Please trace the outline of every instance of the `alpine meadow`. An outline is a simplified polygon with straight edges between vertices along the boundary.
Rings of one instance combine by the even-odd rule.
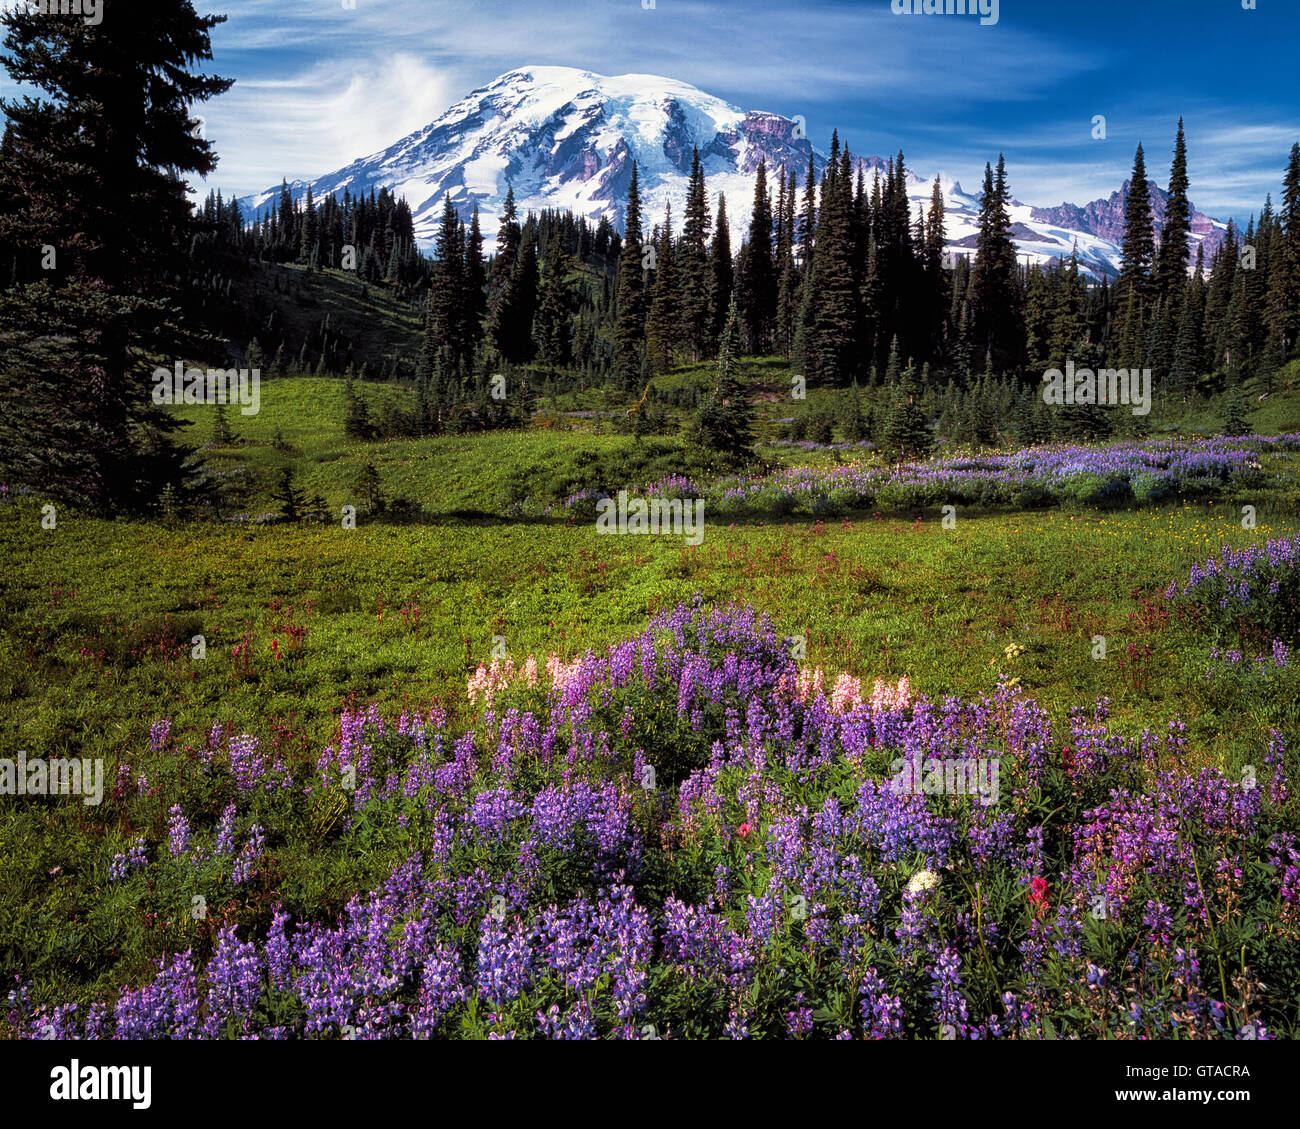
[[[213,1060],[119,1045],[134,1040],[236,1042],[227,1069],[270,1072],[260,1040],[298,1041],[309,1073],[344,1040],[866,1040],[867,1069],[901,1070],[914,1041],[988,1042],[984,1070],[1022,1070],[1023,1041],[1093,1044],[1091,1073],[1043,1081],[1111,1101],[1250,1101],[1271,1042],[1300,1038],[1300,139],[1293,74],[1300,11],[1231,2],[1066,5],[758,0],[427,3],[106,0],[0,6],[0,861],[0,1039],[45,1055],[33,1096],[172,1108],[160,1078]],[[1139,1064],[1186,1063],[1183,1076],[1134,1075]]]

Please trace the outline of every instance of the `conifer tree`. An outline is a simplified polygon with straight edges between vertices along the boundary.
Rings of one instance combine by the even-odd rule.
[[[209,175],[217,164],[210,142],[200,136],[191,109],[230,87],[231,80],[194,73],[193,68],[211,59],[210,32],[224,17],[199,17],[188,0],[160,0],[145,6],[117,7],[95,27],[79,17],[17,6],[0,15],[5,51],[0,61],[13,79],[42,96],[0,101],[8,138],[0,153],[0,246],[26,249],[6,266],[0,296],[0,479],[102,511],[150,508],[162,482],[181,477],[183,456],[168,437],[181,424],[154,403],[153,358],[199,357],[217,347],[183,315],[182,278],[188,273],[186,255],[201,226],[189,204],[185,174]],[[47,246],[57,255],[56,270],[43,270]]]
[[[229,446],[233,440],[233,436],[228,417],[226,405],[222,403],[217,403],[214,408],[213,424],[211,442],[217,446]]]
[[[1182,403],[1186,403],[1198,377],[1200,361],[1203,351],[1201,332],[1203,309],[1199,279],[1185,286],[1183,299],[1180,305],[1178,326],[1173,361],[1170,369],[1169,392]]]
[[[1187,152],[1182,118],[1180,116],[1176,137],[1156,271],[1156,293],[1169,306],[1177,306],[1187,280],[1191,210],[1188,195]]]
[[[1046,270],[1035,270],[1030,275],[1026,298],[1026,322],[1028,362],[1035,371],[1045,371],[1051,367],[1051,333],[1055,307],[1055,293],[1058,284],[1059,270],[1050,267]]]
[[[859,325],[858,290],[854,267],[854,248],[851,229],[852,189],[850,180],[842,168],[824,191],[822,212],[817,232],[817,253],[813,360],[817,377],[829,386],[845,386],[855,376],[860,360],[856,337]],[[849,159],[846,149],[842,159]]]
[[[1279,215],[1281,230],[1271,254],[1267,314],[1268,328],[1279,362],[1289,359],[1295,352],[1300,334],[1300,142],[1292,147],[1285,175],[1282,205]]]
[[[1117,287],[1120,327],[1118,338],[1120,358],[1129,367],[1141,367],[1145,344],[1147,305],[1152,285],[1152,269],[1154,261],[1154,239],[1150,199],[1150,187],[1146,176],[1143,149],[1139,142],[1125,200],[1124,230],[1121,249],[1121,264]]]
[[[858,385],[855,380],[850,389],[843,396],[844,403],[841,413],[841,427],[845,440],[851,442],[862,441],[868,437],[867,421],[863,414],[861,397]]]
[[[905,372],[902,382],[897,387],[894,405],[885,423],[883,437],[888,448],[900,459],[921,455],[929,451],[932,444],[932,437],[925,417],[916,402],[917,393],[912,378],[911,366]]]
[[[787,357],[793,353],[799,302],[799,272],[794,253],[794,243],[796,226],[794,202],[797,189],[797,179],[792,171],[787,182],[783,177],[784,189],[782,193],[776,265],[778,274],[776,317],[776,345],[778,352]]]
[[[353,374],[349,368],[345,381],[344,393],[345,407],[344,432],[348,438],[363,440],[371,439],[373,433],[368,408],[363,397],[358,394],[355,387]]]
[[[876,240],[868,235],[864,278],[859,291],[858,308],[859,314],[857,334],[858,347],[861,357],[859,368],[865,365],[870,373],[869,385],[875,385],[876,373],[875,359],[881,350],[880,345],[884,330],[886,297],[882,280],[880,276]]]
[[[492,264],[490,284],[491,297],[493,301],[502,292],[513,269],[521,240],[521,231],[517,219],[517,207],[513,192],[513,186],[509,185],[504,203],[497,236],[496,252]]]
[[[931,345],[936,359],[946,360],[947,312],[951,301],[950,284],[952,271],[944,267],[946,237],[944,197],[940,180],[937,174],[933,183],[929,208],[925,221],[922,269],[923,284],[922,303],[926,315],[924,323],[924,336]]]
[[[1222,421],[1222,434],[1229,436],[1241,436],[1250,434],[1252,430],[1249,418],[1248,406],[1239,384],[1234,380],[1229,386],[1224,398]]]
[[[983,447],[994,446],[998,438],[998,417],[992,368],[991,353],[986,355],[984,371],[971,393],[971,440],[975,445]]]
[[[308,185],[302,216],[300,243],[298,251],[298,259],[302,262],[310,262],[317,250],[318,230],[318,218],[311,187]]]
[[[286,466],[281,468],[278,484],[272,492],[272,498],[280,504],[280,513],[287,521],[298,522],[305,504],[303,492],[296,484],[292,469]]]
[[[464,314],[465,318],[464,337],[467,357],[471,364],[474,356],[484,338],[484,321],[488,309],[487,272],[483,254],[483,239],[481,234],[478,208],[475,202],[468,239],[465,244],[464,289]]]
[[[535,245],[532,236],[525,234],[490,325],[493,344],[504,361],[511,364],[524,364],[534,356],[533,321],[537,309],[539,276]]]
[[[465,277],[465,253],[460,222],[449,195],[444,198],[444,209],[437,239],[435,264],[430,286],[425,329],[426,349],[443,381],[460,379],[467,368],[465,352],[465,330],[467,307]]]
[[[382,492],[381,479],[373,463],[367,462],[358,476],[357,481],[357,491],[365,498],[367,511],[371,513],[381,513],[386,507]]]
[[[776,278],[773,259],[772,237],[773,233],[771,202],[768,192],[765,160],[760,160],[756,175],[754,202],[748,238],[742,250],[743,265],[738,285],[738,293],[748,352],[761,354],[769,347],[775,318],[776,294]]]
[[[672,366],[674,345],[680,334],[680,288],[671,227],[671,204],[666,207],[665,220],[656,245],[656,267],[646,331],[646,352],[648,369],[651,374],[667,372]]]
[[[711,394],[699,410],[691,428],[690,442],[734,464],[749,457],[752,444],[753,409],[738,373],[738,364],[743,348],[743,336],[738,307],[734,299],[729,308],[728,317],[720,342],[717,380]]]
[[[1022,362],[1025,330],[1020,310],[1015,248],[1012,240],[1009,212],[1010,194],[1006,179],[1004,159],[1000,153],[996,176],[990,165],[986,165],[975,260],[970,277],[971,323],[969,329],[974,353],[967,356],[972,365],[987,352],[991,353],[996,372],[1017,370]]]
[[[1041,418],[1035,410],[1035,397],[1032,390],[1026,389],[1021,394],[1017,402],[1013,420],[1012,432],[1016,442],[1022,448],[1028,448],[1044,441],[1047,437],[1040,433],[1039,423]]]
[[[732,258],[729,227],[726,210],[725,196],[720,193],[710,256],[711,276],[710,299],[712,311],[710,354],[714,351],[725,329],[734,289],[734,267]]]
[[[625,233],[617,271],[616,293],[617,311],[615,325],[616,355],[615,361],[618,380],[623,389],[629,391],[640,383],[646,316],[646,298],[643,278],[641,212],[637,165],[633,162],[625,218]]]
[[[898,385],[901,374],[901,360],[899,352],[899,344],[897,334],[891,340],[885,376],[885,387],[892,389]]]
[[[679,305],[682,331],[681,335],[694,362],[708,355],[711,350],[713,312],[711,302],[712,274],[708,251],[708,240],[710,221],[705,181],[697,149],[693,149],[692,164],[679,258],[676,271],[680,285]]]
[[[552,369],[563,369],[570,364],[572,357],[572,314],[575,304],[573,289],[569,276],[572,268],[571,260],[558,238],[552,238],[543,264],[538,307],[534,322],[534,335],[537,357]]]
[[[1206,299],[1203,367],[1205,371],[1217,372],[1228,363],[1231,346],[1228,313],[1235,287],[1239,261],[1239,246],[1237,229],[1230,219],[1224,237],[1213,257]]]

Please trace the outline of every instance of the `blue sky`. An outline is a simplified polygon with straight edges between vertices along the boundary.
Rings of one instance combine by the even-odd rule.
[[[230,19],[214,32],[215,72],[237,79],[235,88],[200,111],[223,160],[210,184],[243,195],[293,177],[315,177],[382,148],[430,121],[456,99],[509,69],[528,64],[575,66],[605,74],[638,73],[671,75],[745,108],[805,116],[813,143],[825,149],[833,126],[857,153],[887,155],[902,148],[911,167],[926,177],[940,171],[976,188],[985,162],[1005,151],[1013,194],[1032,204],[1081,203],[1116,189],[1129,172],[1136,143],[1143,141],[1151,174],[1164,185],[1177,117],[1186,117],[1193,201],[1201,211],[1244,222],[1271,190],[1276,201],[1287,153],[1300,136],[1299,0],[1258,0],[1254,11],[1237,0],[999,0],[997,24],[982,27],[977,16],[895,15],[890,0],[814,0],[808,3],[732,0],[619,0],[353,0],[233,0],[197,0],[198,11],[225,12]],[[1107,139],[1093,139],[1093,116],[1106,115]]]

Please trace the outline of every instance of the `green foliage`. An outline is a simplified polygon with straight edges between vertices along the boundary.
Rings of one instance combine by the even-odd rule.
[[[350,439],[366,440],[373,437],[374,430],[370,421],[369,412],[364,398],[358,395],[354,385],[354,378],[349,374],[345,384],[344,395],[345,406],[344,433]]]
[[[916,402],[915,386],[907,375],[900,389],[897,400],[884,425],[883,436],[885,442],[898,458],[912,457],[928,452],[932,443],[932,436],[925,416]]]
[[[740,322],[736,304],[733,300],[720,347],[717,381],[708,399],[695,416],[688,442],[698,445],[702,451],[719,457],[726,463],[739,464],[750,458],[753,439],[753,411],[747,391],[737,375],[737,366],[742,347]]]
[[[281,471],[278,485],[272,495],[273,500],[279,503],[281,515],[288,521],[295,522],[300,518],[304,505],[303,493],[297,485],[291,468],[285,466]]]
[[[230,446],[233,441],[233,434],[230,426],[226,404],[218,403],[213,407],[212,442],[214,446]]]
[[[1223,434],[1231,436],[1240,436],[1250,434],[1252,430],[1249,417],[1249,413],[1245,398],[1238,384],[1233,383],[1225,394],[1222,421]]]

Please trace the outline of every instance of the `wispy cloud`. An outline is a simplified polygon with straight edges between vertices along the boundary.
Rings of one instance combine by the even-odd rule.
[[[1091,0],[1084,14],[1072,6],[1004,2],[996,27],[963,17],[895,17],[887,0],[656,0],[652,9],[635,0],[356,0],[354,9],[337,0],[197,0],[195,7],[229,16],[213,33],[215,60],[206,69],[238,80],[231,92],[200,108],[222,161],[210,184],[244,195],[293,177],[314,177],[381,149],[437,117],[450,103],[506,71],[529,64],[574,66],[607,74],[648,73],[679,79],[744,108],[805,116],[811,138],[824,148],[834,127],[858,154],[904,152],[921,173],[944,171],[971,188],[1000,150],[1006,153],[1016,197],[1043,204],[1108,195],[1129,175],[1135,143],[1144,142],[1151,176],[1164,183],[1177,117],[1186,115],[1193,199],[1206,212],[1245,219],[1278,184],[1289,147],[1299,136],[1288,48],[1300,30],[1300,9],[1274,5],[1249,14],[1219,3],[1190,13],[1183,0],[1147,0],[1138,19],[1129,0]],[[1090,135],[1095,113],[1107,116],[1107,140]],[[0,74],[0,96],[15,91]]]
[[[377,151],[432,120],[463,93],[458,75],[435,67],[411,53],[392,54],[381,69],[346,60],[316,63],[292,75],[260,77],[238,82],[226,96],[205,106],[206,134],[214,143],[222,160],[212,181],[237,187],[242,191],[267,187],[283,178],[312,177]]]
[[[319,174],[383,147],[428,121],[458,97],[509,69],[528,64],[568,65],[610,73],[654,73],[680,79],[747,108],[806,116],[812,136],[825,145],[832,128],[850,129],[853,122],[837,120],[846,103],[870,104],[877,119],[888,112],[895,126],[920,106],[965,115],[976,102],[1019,99],[1098,66],[1036,33],[1012,31],[985,37],[977,26],[937,23],[921,44],[884,4],[751,5],[740,1],[703,3],[658,0],[652,10],[633,0],[570,0],[563,7],[492,0],[400,6],[359,0],[354,11],[322,1],[288,6],[273,0],[227,0],[229,21],[213,34],[219,70],[256,75],[274,69],[277,85],[269,94],[261,78],[243,79],[208,115],[223,161],[216,180],[244,192],[264,187],[285,175]],[[1031,55],[1040,63],[1029,73],[1014,63]],[[394,51],[406,59],[402,75],[392,74]],[[342,82],[348,93],[331,98],[329,90]],[[860,132],[867,147],[880,129]],[[442,104],[429,107],[431,91],[442,94]],[[975,48],[980,50],[978,66],[969,65]],[[380,95],[390,107],[375,109]]]

